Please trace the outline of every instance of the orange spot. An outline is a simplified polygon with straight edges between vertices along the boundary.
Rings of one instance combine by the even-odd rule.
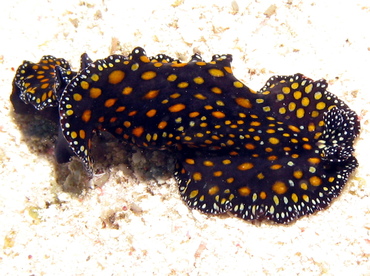
[[[219,191],[219,187],[215,185],[216,186],[211,187],[208,191],[208,194],[212,196],[218,193]]]
[[[216,177],[218,177],[222,176],[223,172],[221,171],[216,171],[212,174]]]
[[[196,181],[200,181],[202,178],[202,174],[198,172],[195,172],[193,175],[193,179]]]
[[[288,189],[288,188],[284,182],[280,181],[276,181],[272,186],[272,190],[276,193],[280,195],[286,193],[286,192]]]
[[[203,162],[203,165],[208,166],[214,166],[214,163],[211,161],[207,160]]]
[[[178,112],[183,110],[187,107],[183,104],[179,103],[180,104],[176,104],[169,107],[168,110],[171,112]]]
[[[100,96],[102,92],[100,88],[94,88],[94,87],[90,89],[90,97],[92,98],[96,98]]]
[[[300,132],[300,129],[297,127],[293,125],[289,125],[288,128],[295,132]]]
[[[160,90],[151,90],[143,96],[143,99],[152,99],[158,96]]]
[[[230,184],[234,182],[235,179],[231,177],[227,179],[226,178],[226,182]]]
[[[133,90],[133,88],[131,87],[126,87],[122,90],[122,94],[125,95],[129,95]]]
[[[131,122],[130,121],[126,121],[122,124],[127,128],[129,128],[131,126]]]
[[[297,179],[301,179],[303,175],[303,172],[300,170],[295,171],[293,172],[293,176]]]
[[[297,203],[299,199],[297,195],[298,194],[293,193],[291,196],[292,200],[296,203]]]
[[[310,199],[308,195],[304,194],[303,196],[302,194],[302,199],[307,202],[309,202]]]
[[[73,99],[76,101],[81,101],[82,100],[82,96],[80,94],[76,93],[74,94],[73,95]]]
[[[259,126],[262,124],[260,122],[256,121],[252,121],[250,124],[250,126]]]
[[[107,108],[111,107],[116,103],[117,99],[109,99],[107,100],[106,100],[104,104],[106,108],[107,106]]]
[[[121,112],[125,110],[126,108],[127,107],[121,106],[117,108],[116,111],[117,112]]]
[[[214,111],[213,113],[212,111],[212,116],[216,117],[214,118],[220,118],[218,119],[223,118],[226,116],[223,112],[219,111]]]
[[[198,195],[199,191],[198,190],[195,190],[191,191],[191,193],[189,195],[190,198],[194,198]]]
[[[234,81],[233,86],[234,84],[234,87],[238,88],[242,88],[244,85],[239,81]]]
[[[271,152],[274,150],[270,147],[266,147],[265,150],[267,152]]]
[[[208,98],[203,95],[199,93],[197,94],[195,94],[194,97],[198,99],[203,100],[207,99]]]
[[[189,86],[190,85],[186,82],[181,82],[177,85],[179,89],[180,88],[185,88]]]
[[[311,150],[312,148],[313,147],[309,144],[303,144],[303,148],[307,150]]]
[[[46,89],[49,85],[49,83],[45,83],[41,85],[42,90],[43,89]]]
[[[80,130],[79,133],[79,135],[81,139],[85,139],[85,131],[84,130]]]
[[[322,184],[322,179],[316,176],[314,176],[310,178],[309,181],[312,186],[318,186]]]
[[[231,74],[232,73],[232,69],[230,67],[226,67],[225,65],[224,69],[226,72]]]
[[[310,122],[308,125],[308,131],[312,132],[315,131],[316,127],[314,123]]]
[[[148,72],[144,72],[141,76],[142,79],[144,80],[148,80],[152,79],[156,77],[156,72],[152,71],[146,71]]]
[[[145,63],[149,63],[150,61],[148,57],[144,55],[145,56],[140,56],[140,60]]]
[[[201,77],[196,77],[192,80],[197,84],[201,84],[204,83],[204,79]]]
[[[226,144],[230,146],[235,144],[235,142],[231,140],[227,140]]]
[[[313,158],[309,158],[308,161],[309,163],[314,164],[319,164],[320,162],[320,158],[315,157]]]
[[[149,117],[151,117],[155,116],[156,112],[157,114],[157,110],[153,109],[150,110],[145,114]]]
[[[195,160],[193,159],[188,158],[184,161],[188,164],[193,165],[195,164]]]
[[[141,125],[140,127],[137,127],[132,130],[132,134],[137,137],[139,137],[144,133],[144,129]]]
[[[196,62],[196,65],[201,66],[205,66],[206,64],[206,62],[198,61],[200,62]]]
[[[275,155],[270,155],[272,156],[268,156],[267,158],[269,161],[273,161],[278,159],[279,158]]]
[[[281,168],[283,166],[280,164],[276,164],[269,167],[273,170],[277,170]]]
[[[114,70],[116,71],[112,71],[109,75],[108,78],[108,82],[112,84],[117,84],[121,82],[124,78],[125,77],[125,73],[123,71],[119,70]]]
[[[91,81],[92,80],[96,82],[100,79],[99,75],[95,74],[94,73],[91,77]]]
[[[208,70],[209,74],[213,76],[214,77],[222,77],[224,76],[224,72],[218,69],[214,68]]]
[[[250,195],[251,191],[251,189],[249,187],[245,186],[241,187],[238,189],[239,194],[242,196],[246,196]]]
[[[122,134],[123,130],[122,128],[116,128],[115,131],[115,133],[120,134]]]
[[[169,96],[174,99],[181,97],[180,96],[182,95],[179,93],[174,93]]]
[[[186,63],[172,63],[171,66],[174,67],[184,67],[188,64]]]
[[[85,110],[82,115],[81,118],[83,121],[87,123],[91,118],[91,110]]]
[[[172,82],[176,80],[177,78],[178,77],[174,74],[172,74],[168,76],[167,79],[167,80]]]
[[[275,145],[279,143],[280,142],[279,139],[275,138],[276,137],[271,137],[270,139],[269,137],[269,141],[271,144],[275,144]]]
[[[211,91],[216,94],[221,94],[222,92],[222,90],[221,89],[217,87],[213,87],[212,89],[211,87]]]
[[[303,190],[307,190],[308,188],[307,182],[303,181],[305,182],[301,182],[300,184],[300,188]]]
[[[266,199],[267,195],[266,192],[263,191],[259,193],[261,194],[259,195],[261,199]]]
[[[189,112],[189,117],[193,118],[198,116],[201,114],[198,112],[191,112],[190,114]]]
[[[158,125],[158,129],[164,129],[167,125],[168,123],[165,121],[161,121]]]
[[[252,163],[243,163],[241,164],[237,167],[238,169],[243,171],[246,170],[252,169],[254,166]]]
[[[251,108],[252,106],[251,102],[248,99],[244,98],[239,98],[241,97],[237,98],[236,97],[235,101],[238,105],[243,107],[246,108]]]

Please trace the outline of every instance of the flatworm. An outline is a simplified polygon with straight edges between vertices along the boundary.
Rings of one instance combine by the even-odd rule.
[[[174,174],[184,201],[191,207],[206,213],[218,214],[227,212],[247,220],[267,219],[280,223],[286,223],[326,207],[341,191],[351,173],[358,165],[354,152],[353,144],[360,131],[360,125],[357,115],[341,100],[327,90],[327,82],[323,80],[314,81],[300,74],[271,77],[260,91],[253,91],[234,77],[231,68],[232,55],[215,55],[210,62],[203,61],[200,55],[194,55],[187,64],[164,55],[148,58],[142,48],[135,48],[129,56],[115,55],[94,62],[90,60],[82,65],[82,69],[71,78],[64,78],[65,88],[58,97],[58,79],[52,81],[54,97],[50,87],[44,88],[41,83],[48,77],[36,78],[37,74],[21,68],[15,79],[15,84],[25,91],[19,96],[23,101],[27,101],[39,109],[59,100],[60,129],[62,134],[56,152],[58,161],[66,162],[73,153],[82,160],[89,172],[93,173],[91,151],[93,134],[97,131],[107,131],[125,143],[156,150],[171,150],[178,160]]]

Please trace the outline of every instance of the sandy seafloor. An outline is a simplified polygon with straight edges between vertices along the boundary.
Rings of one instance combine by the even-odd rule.
[[[16,0],[2,2],[0,13],[0,94],[1,100],[0,145],[1,171],[0,194],[0,275],[370,275],[370,206],[369,123],[370,95],[369,91],[370,69],[370,1],[357,0],[317,1],[230,1],[222,0],[206,1],[176,0],[150,1],[125,1],[121,0],[89,1]],[[154,154],[124,147],[114,140],[102,141],[105,148],[100,151],[102,174],[90,180],[77,161],[64,165],[58,165],[54,162],[52,137],[38,133],[32,123],[25,123],[13,113],[9,98],[14,70],[25,60],[38,61],[45,53],[66,58],[77,70],[80,56],[85,51],[94,59],[103,58],[112,53],[129,53],[135,45],[144,47],[149,55],[164,53],[187,61],[194,52],[200,52],[206,61],[214,54],[229,53],[233,55],[234,74],[251,88],[259,90],[271,75],[288,75],[300,72],[313,79],[326,78],[329,83],[329,90],[347,102],[360,115],[362,127],[361,135],[357,140],[355,153],[360,165],[348,182],[341,195],[325,210],[287,225],[248,222],[227,215],[219,216],[205,215],[189,209],[180,197],[175,181],[171,176],[171,160],[160,154]]]

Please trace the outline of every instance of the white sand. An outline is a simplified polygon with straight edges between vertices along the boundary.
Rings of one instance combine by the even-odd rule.
[[[282,1],[272,8],[273,1],[195,1],[191,0],[133,1],[112,0],[98,1],[71,1],[14,0],[2,2],[0,13],[0,83],[1,93],[0,156],[1,160],[0,207],[0,275],[370,275],[370,245],[369,118],[370,96],[369,92],[370,66],[370,1],[352,0],[320,1]],[[270,76],[277,74],[292,74],[300,72],[313,79],[326,78],[330,84],[329,90],[347,102],[361,116],[362,130],[356,146],[356,154],[360,165],[349,181],[340,197],[333,201],[330,208],[286,226],[263,223],[258,225],[235,218],[204,215],[189,209],[180,197],[174,179],[170,177],[155,181],[143,176],[150,161],[139,153],[129,156],[128,163],[118,163],[126,158],[123,151],[111,156],[114,164],[107,167],[107,173],[86,183],[86,176],[69,174],[67,181],[68,165],[58,167],[53,159],[52,149],[48,155],[29,148],[25,141],[33,138],[21,134],[19,125],[14,123],[9,98],[14,70],[25,60],[38,61],[42,55],[49,54],[66,58],[77,68],[80,54],[87,51],[93,59],[106,57],[112,50],[126,54],[136,46],[143,46],[150,56],[162,52],[187,61],[194,51],[199,51],[207,61],[215,53],[231,53],[234,58],[234,74],[252,88],[259,89]],[[69,166],[79,167],[78,161]],[[78,183],[75,188],[67,183]]]

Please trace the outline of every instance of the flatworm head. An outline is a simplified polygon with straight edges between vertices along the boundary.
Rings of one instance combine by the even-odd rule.
[[[24,61],[22,65],[17,70],[14,82],[19,89],[19,98],[26,104],[32,104],[37,110],[41,110],[47,107],[52,107],[57,105],[57,95],[56,91],[60,89],[61,84],[58,80],[56,71],[56,67],[59,66],[64,70],[62,76],[66,79],[71,72],[69,63],[64,58],[56,58],[53,56],[48,55],[42,57],[39,63],[33,63],[29,61]]]
[[[314,81],[300,74],[272,77],[260,91],[254,92],[232,75],[230,55],[215,55],[211,62],[204,62],[199,55],[194,55],[189,63],[182,63],[164,57],[149,59],[142,48],[135,48],[129,57],[115,55],[91,63],[72,80],[62,94],[59,107],[62,131],[68,145],[92,173],[91,144],[93,133],[98,130],[106,130],[121,140],[144,148],[172,150],[177,157],[175,176],[179,184],[180,193],[189,206],[207,213],[220,213],[229,212],[244,219],[268,219],[280,223],[287,223],[301,216],[312,213],[325,207],[339,194],[351,172],[358,166],[353,153],[353,142],[360,128],[357,116],[345,103],[326,90],[327,84],[324,80]]]
[[[17,69],[13,82],[13,90],[10,98],[16,113],[33,113],[34,110],[43,110],[47,108],[53,108],[58,106],[61,94],[64,89],[77,73],[71,70],[69,63],[65,59],[56,57],[49,55],[47,55],[42,57],[38,63],[33,63],[29,61],[24,61]],[[81,69],[86,68],[92,61],[86,53],[81,55]],[[48,112],[52,113],[53,111]]]

